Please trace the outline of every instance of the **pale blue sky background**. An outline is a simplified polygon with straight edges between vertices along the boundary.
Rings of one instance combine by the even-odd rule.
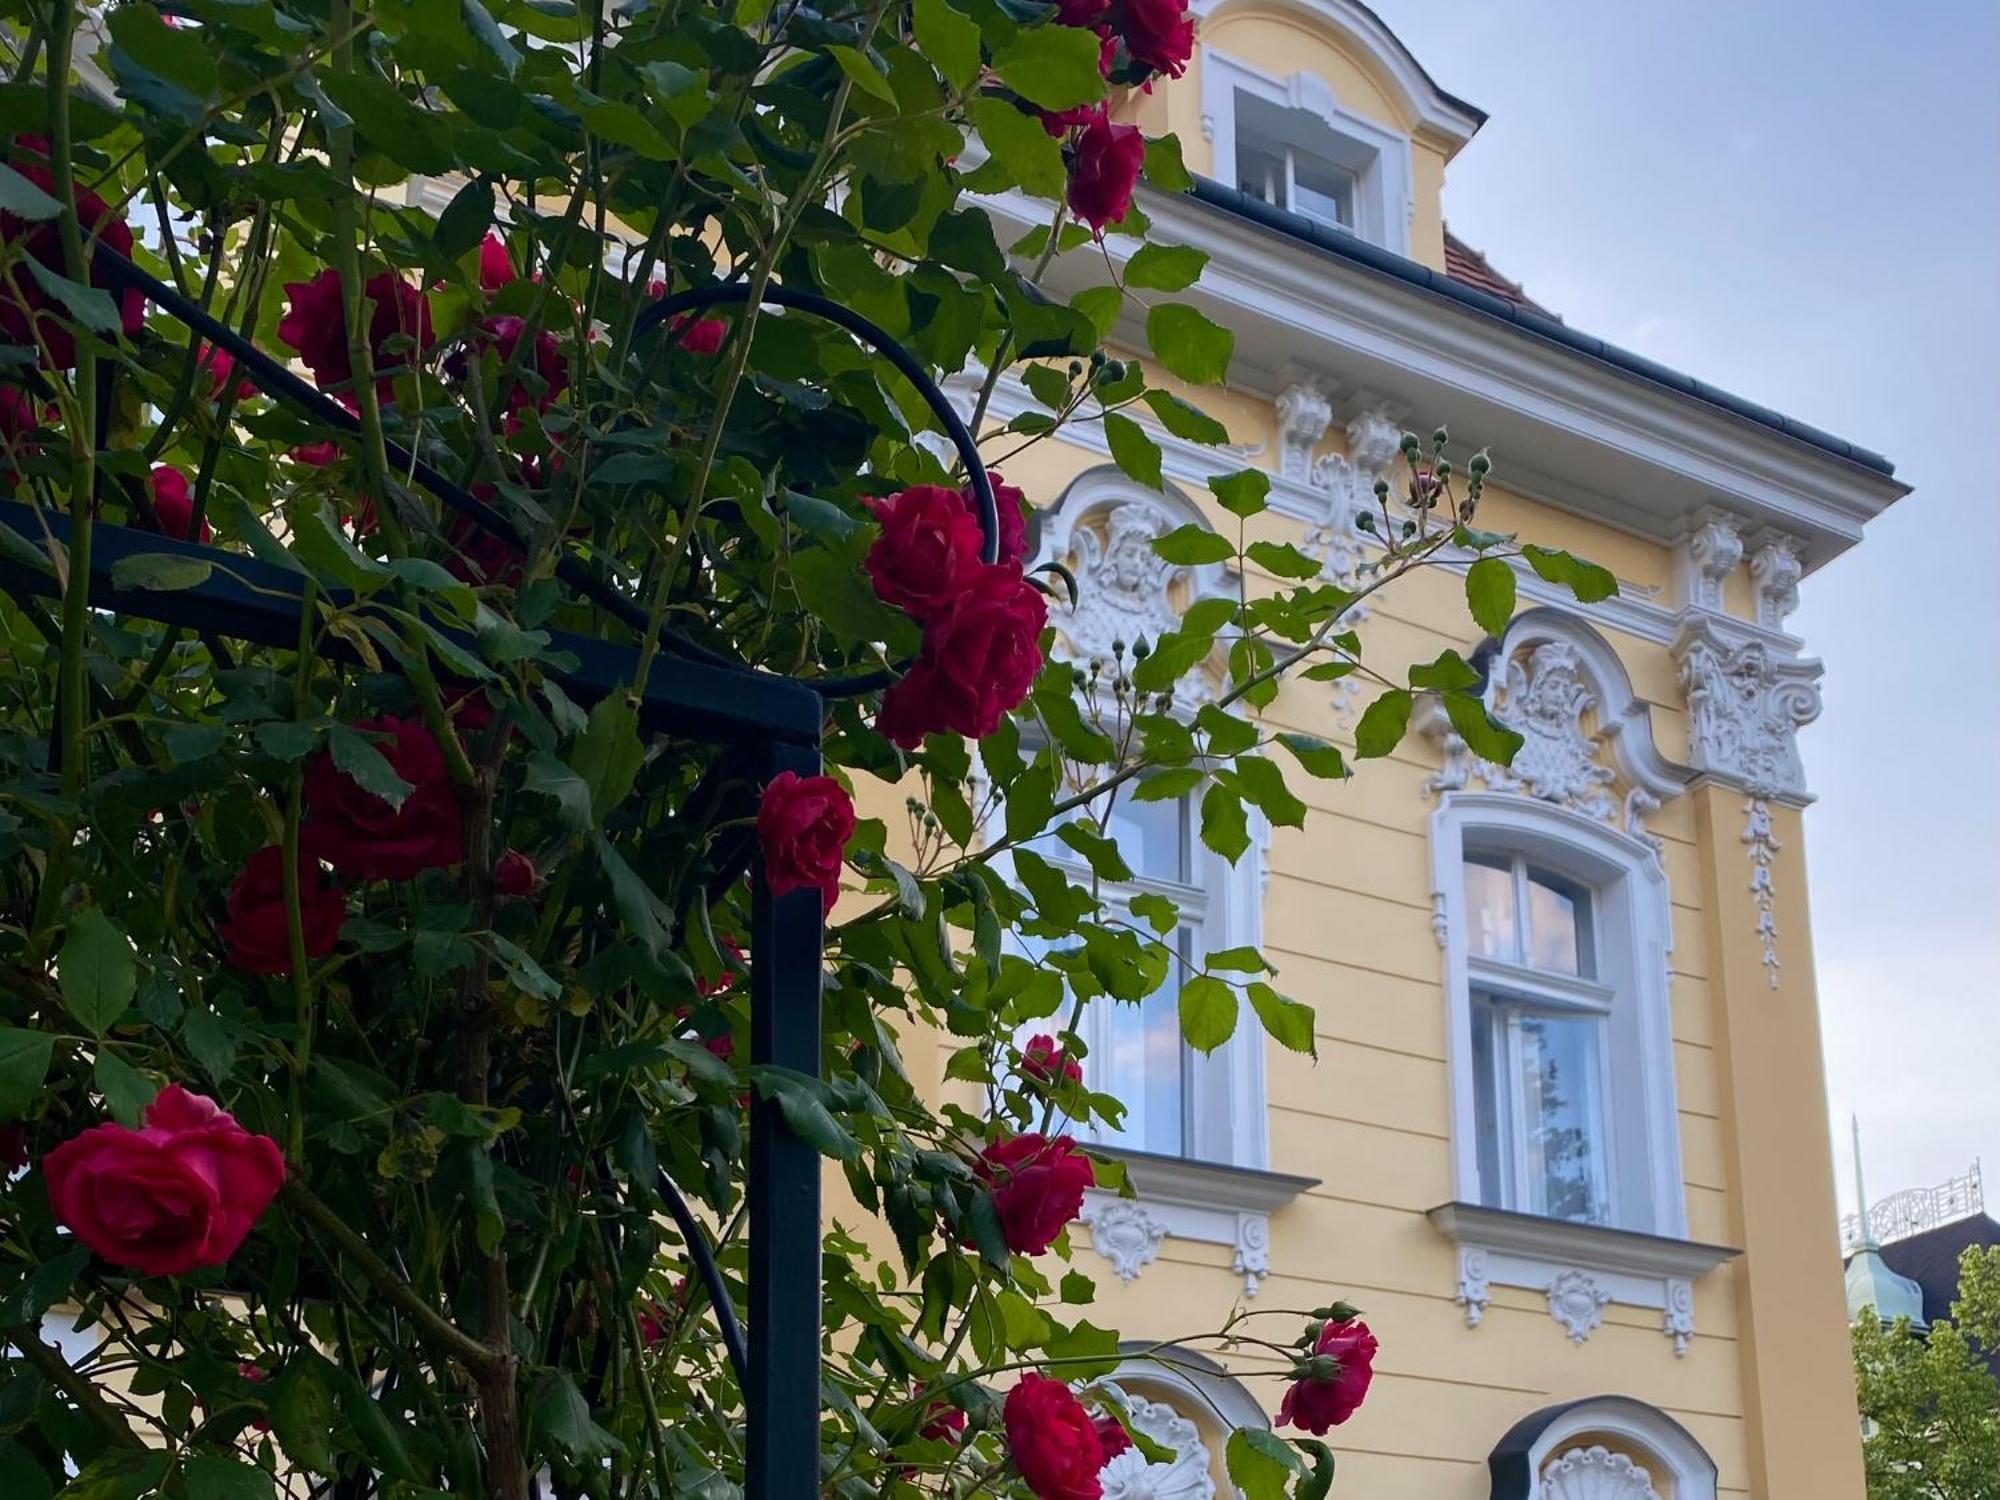
[[[1849,1207],[1846,1114],[1861,1114],[1871,1198],[1953,1176],[1983,1157],[1991,1211],[2000,1213],[2000,606],[2000,9],[1992,1],[1620,0],[1374,0],[1375,8],[1443,86],[1487,110],[1491,119],[1450,170],[1445,213],[1454,230],[1574,326],[1888,454],[1916,491],[1875,524],[1863,545],[1809,578],[1791,626],[1827,664],[1824,716],[1803,737],[1810,784],[1822,800],[1807,816],[1816,950],[1844,1208]]]

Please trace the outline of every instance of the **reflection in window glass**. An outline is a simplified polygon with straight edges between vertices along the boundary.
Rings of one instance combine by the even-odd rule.
[[[1511,866],[1503,861],[1495,862],[1482,857],[1468,857],[1464,870],[1466,905],[1469,913],[1468,948],[1473,956],[1508,962],[1520,960],[1515,882]]]
[[[1187,883],[1186,800],[1181,798],[1143,802],[1122,795],[1115,803],[1105,829],[1136,876],[1153,880]]]
[[[1589,907],[1587,894],[1572,884],[1541,872],[1528,872],[1530,965],[1539,969],[1589,977],[1593,971],[1588,930]]]
[[[1523,1014],[1518,1016],[1519,1078],[1530,1211],[1563,1220],[1596,1223],[1606,1218],[1604,1134],[1596,1061],[1603,1022],[1597,1017]]]
[[[1239,144],[1237,182],[1241,190],[1276,207],[1287,207],[1285,200],[1285,164],[1282,156],[1249,139]]]
[[[1351,228],[1353,223],[1353,194],[1354,180],[1352,174],[1328,161],[1296,151],[1293,155],[1293,199],[1291,207],[1302,214],[1345,228]]]

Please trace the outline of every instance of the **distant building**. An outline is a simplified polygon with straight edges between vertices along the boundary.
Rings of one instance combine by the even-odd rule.
[[[1841,1221],[1850,1319],[1871,1306],[1886,1324],[1906,1316],[1919,1331],[1949,1316],[1958,1293],[1960,1257],[1967,1248],[2000,1245],[2000,1223],[1985,1211],[1981,1166],[1976,1162],[1966,1174],[1933,1187],[1901,1191],[1870,1206],[1863,1183],[1857,1127],[1854,1150],[1858,1213]]]

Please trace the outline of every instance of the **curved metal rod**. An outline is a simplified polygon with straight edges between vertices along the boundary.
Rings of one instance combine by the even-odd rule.
[[[661,1167],[656,1174],[658,1191],[679,1228],[709,1297],[730,1360],[742,1388],[748,1390],[749,1358],[744,1334],[720,1271],[701,1228],[682,1195],[665,1170]]]

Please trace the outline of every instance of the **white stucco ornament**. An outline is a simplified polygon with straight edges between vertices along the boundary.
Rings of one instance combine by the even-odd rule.
[[[1211,1473],[1211,1457],[1195,1424],[1167,1405],[1131,1396],[1121,1391],[1130,1426],[1174,1454],[1170,1461],[1154,1463],[1134,1446],[1112,1459],[1099,1473],[1104,1500],[1213,1500],[1217,1492]]]
[[[1161,1244],[1170,1231],[1168,1225],[1148,1211],[1144,1205],[1130,1199],[1102,1199],[1088,1205],[1081,1216],[1091,1231],[1093,1249],[1108,1261],[1123,1282],[1129,1283],[1157,1257]]]
[[[1600,1445],[1572,1449],[1551,1462],[1542,1472],[1540,1489],[1544,1500],[1661,1500],[1648,1473],[1628,1456],[1611,1451]]]
[[[1573,1343],[1582,1344],[1602,1321],[1603,1311],[1611,1296],[1591,1274],[1571,1268],[1562,1272],[1550,1283],[1547,1292],[1550,1314],[1564,1329]]]

